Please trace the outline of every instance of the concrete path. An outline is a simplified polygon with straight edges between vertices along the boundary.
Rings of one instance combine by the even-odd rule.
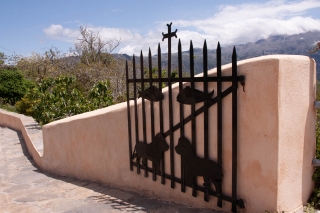
[[[29,155],[21,134],[21,133],[5,127],[0,127],[0,212],[10,212],[15,213],[28,212],[32,213],[39,212],[43,213],[48,212],[83,212],[87,213],[112,212],[181,212],[185,213],[192,212],[213,212],[218,213],[220,212],[207,209],[196,209],[172,203],[149,198],[132,192],[128,192],[93,182],[80,180],[49,174],[38,169]],[[28,134],[41,145],[42,140],[41,129],[36,125],[31,125],[28,129]]]

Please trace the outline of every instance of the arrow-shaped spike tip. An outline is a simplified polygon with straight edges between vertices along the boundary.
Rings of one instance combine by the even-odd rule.
[[[205,38],[203,48],[206,48],[207,46],[206,40]]]
[[[220,50],[221,49],[220,42],[218,42],[217,46],[217,50]]]

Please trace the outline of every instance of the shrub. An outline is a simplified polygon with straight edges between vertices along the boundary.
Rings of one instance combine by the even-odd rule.
[[[46,78],[41,81],[38,86],[28,91],[26,95],[21,100],[16,103],[16,107],[19,112],[31,116],[42,125],[62,118],[94,110],[99,108],[106,107],[114,103],[110,90],[110,83],[107,81],[101,81],[96,83],[90,91],[89,97],[77,89],[77,84],[75,76],[60,76],[56,78]]]
[[[0,97],[2,98],[3,102],[11,104],[15,104],[15,102],[21,99],[25,94],[27,90],[35,86],[36,85],[32,82],[24,78],[23,74],[19,71],[12,69],[7,69],[3,70],[0,70]]]

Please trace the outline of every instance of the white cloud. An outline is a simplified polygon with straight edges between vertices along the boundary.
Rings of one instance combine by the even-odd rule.
[[[279,1],[271,1],[264,4],[248,4],[220,6],[219,12],[211,17],[203,20],[177,20],[173,22],[177,28],[195,28],[200,35],[208,40],[208,46],[212,47],[217,44],[209,44],[212,40],[213,43],[220,41],[222,45],[226,45],[252,42],[262,38],[266,38],[273,34],[285,34],[289,35],[301,33],[315,29],[320,30],[320,20],[303,16],[308,9],[319,8],[320,6],[320,1],[309,1],[289,2],[281,0]]]
[[[79,36],[79,30],[69,29],[71,28],[65,28],[61,25],[57,24],[59,25],[52,24],[50,27],[46,28],[43,30],[46,35],[50,38],[51,38],[64,41],[72,42],[76,39],[75,38]]]
[[[183,50],[188,50],[191,38],[195,47],[202,47],[204,39],[207,39],[208,48],[215,48],[218,40],[224,46],[234,44],[253,42],[259,39],[268,37],[273,34],[285,34],[289,35],[301,33],[312,30],[320,30],[320,20],[309,17],[305,15],[308,9],[320,8],[320,0],[309,0],[290,2],[283,0],[276,1],[272,1],[262,4],[255,3],[234,5],[223,5],[219,7],[219,12],[206,19],[192,20],[172,20],[173,23],[172,30],[179,29],[177,35],[181,40]],[[121,38],[121,44],[117,49],[118,53],[139,54],[141,49],[145,55],[151,46],[152,54],[156,54],[158,44],[162,39],[162,32],[166,32],[166,24],[170,22],[162,22],[160,23],[155,23],[155,28],[144,34],[138,33],[129,29],[98,27],[90,28],[95,31],[99,31],[101,36],[106,39],[115,38]],[[44,30],[45,34],[51,38],[68,41],[74,41],[74,38],[78,36],[78,30],[69,29],[59,25],[52,25]],[[162,44],[162,52],[166,52],[166,41]],[[173,39],[173,48],[177,43],[177,39]]]

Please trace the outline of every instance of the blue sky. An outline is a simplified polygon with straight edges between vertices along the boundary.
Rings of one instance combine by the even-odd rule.
[[[161,33],[166,31],[166,24],[173,22],[172,29],[179,29],[177,34],[183,44],[183,50],[187,50],[191,38],[195,47],[201,47],[205,38],[209,48],[215,48],[218,40],[223,46],[251,42],[274,34],[285,34],[290,35],[305,32],[311,30],[320,30],[320,0],[288,1],[283,0],[269,1],[238,1],[226,0],[222,1],[204,0],[193,1],[187,0],[164,0],[160,1],[146,0],[116,0],[112,1],[100,0],[92,0],[88,1],[78,0],[2,0],[0,11],[1,24],[0,33],[0,51],[8,55],[14,53],[28,57],[32,52],[43,53],[51,47],[57,47],[64,52],[68,52],[69,48],[74,46],[75,38],[79,36],[79,26],[86,26],[94,31],[99,32],[103,39],[121,39],[121,44],[114,52],[133,54],[139,54],[141,49],[145,54],[149,47],[155,54],[156,48],[162,37]]]

